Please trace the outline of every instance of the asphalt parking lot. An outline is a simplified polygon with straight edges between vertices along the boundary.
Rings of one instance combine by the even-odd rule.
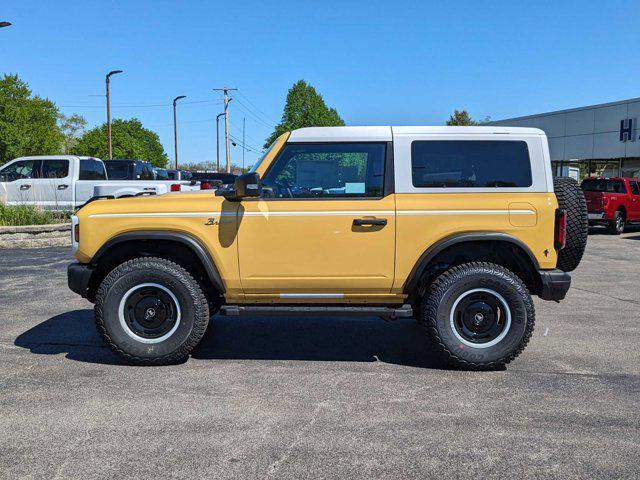
[[[421,332],[413,321],[385,322],[377,319],[319,318],[215,318],[205,338],[191,359],[178,366],[150,368],[126,366],[103,346],[94,329],[92,305],[71,293],[66,287],[66,265],[71,259],[70,249],[0,250],[0,475],[6,478],[287,478],[543,478],[640,478],[640,228],[619,237],[591,234],[585,259],[574,275],[573,286],[566,301],[559,304],[536,300],[537,320],[535,334],[527,350],[503,372],[471,372],[447,370],[430,356]]]

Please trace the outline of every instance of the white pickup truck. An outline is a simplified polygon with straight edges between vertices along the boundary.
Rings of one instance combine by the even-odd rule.
[[[90,157],[63,155],[53,155],[51,156],[40,156],[20,157],[9,162],[0,168],[0,201],[10,205],[21,204],[30,204],[53,210],[69,211],[83,205],[94,196],[118,198],[149,194],[162,194],[170,191],[170,185],[152,180],[117,182],[108,181],[105,165],[100,159]]]

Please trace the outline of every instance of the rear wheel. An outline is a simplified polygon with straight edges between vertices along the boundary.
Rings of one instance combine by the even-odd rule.
[[[474,262],[454,267],[439,276],[427,290],[423,298],[419,321],[423,326],[435,349],[446,362],[454,366],[472,369],[494,369],[503,367],[523,351],[533,332],[535,317],[533,302],[525,285],[516,275],[504,268],[495,264]]]
[[[619,210],[615,212],[614,220],[609,223],[608,229],[611,234],[615,235],[619,235],[623,233],[625,229],[626,223],[626,217],[623,211]]]
[[[186,270],[171,261],[159,258],[139,258],[128,261],[117,267],[106,276],[97,292],[95,306],[95,318],[99,333],[110,348],[130,362],[147,365],[155,365],[176,363],[185,358],[198,343],[206,330],[209,318],[208,302],[200,286]]]
[[[582,191],[579,185],[574,179],[566,177],[556,177],[554,180],[554,190],[560,208],[567,212],[566,244],[564,248],[558,252],[557,268],[567,272],[573,271],[577,267],[580,262],[586,247],[588,235],[588,217],[586,200]]]

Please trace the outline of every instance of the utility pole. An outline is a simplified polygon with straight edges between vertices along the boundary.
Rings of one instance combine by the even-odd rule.
[[[226,170],[229,174],[231,167],[230,160],[230,149],[229,128],[229,124],[228,105],[230,101],[228,94],[229,91],[237,91],[237,88],[231,88],[224,86],[226,87],[214,89],[214,91],[223,91],[224,98],[225,122],[225,134],[226,156]]]
[[[220,166],[219,137],[219,118],[224,115],[226,115],[226,113],[224,112],[219,114],[216,117],[216,170],[219,174],[220,170]]]
[[[174,137],[175,159],[175,169],[178,170],[178,148],[177,125],[177,120],[176,105],[177,101],[181,99],[186,98],[186,96],[182,95],[174,98],[173,103],[173,109],[174,131]]]
[[[112,158],[112,142],[111,129],[110,106],[110,78],[112,75],[122,73],[122,70],[113,70],[108,73],[105,77],[106,87],[106,101],[107,123],[108,145],[108,159],[111,160]]]
[[[242,168],[244,171],[245,161],[245,122],[246,118],[244,116],[243,119],[243,125],[242,148]]]

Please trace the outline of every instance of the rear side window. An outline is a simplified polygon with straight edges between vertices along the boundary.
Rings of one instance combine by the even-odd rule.
[[[449,187],[453,188],[514,187],[531,187],[532,177],[528,147],[525,141],[487,141],[435,140],[433,141],[415,141],[411,143],[412,181],[414,187],[437,188]]]
[[[107,160],[105,164],[107,171],[108,179],[113,180],[126,180],[130,179],[129,174],[129,163],[125,162],[111,161]]]
[[[140,175],[140,179],[145,180],[153,180],[155,179],[152,167],[148,164],[142,164],[142,170]]]
[[[582,182],[581,187],[583,191],[592,192],[624,193],[626,193],[626,189],[623,181],[619,180],[597,179],[587,179]]]
[[[80,160],[80,165],[79,180],[106,180],[106,174],[104,166],[102,163],[94,160]]]
[[[631,193],[634,195],[640,195],[640,189],[637,182],[629,182]]]
[[[69,160],[43,160],[42,165],[42,178],[64,178],[68,176],[69,170]]]

